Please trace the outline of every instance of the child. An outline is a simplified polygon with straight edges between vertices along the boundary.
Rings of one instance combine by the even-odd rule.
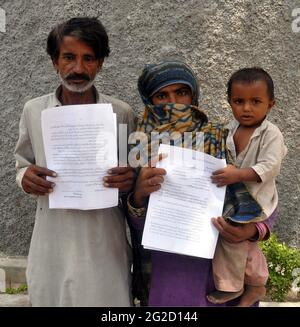
[[[275,103],[273,81],[267,72],[260,68],[244,68],[234,73],[229,80],[227,87],[228,100],[232,109],[235,120],[229,124],[229,134],[227,140],[227,145],[235,161],[235,166],[230,165],[213,173],[212,181],[219,186],[229,185],[238,182],[244,182],[248,190],[261,206],[266,218],[276,213],[278,202],[278,196],[275,183],[275,179],[280,170],[281,162],[287,151],[280,130],[265,118]],[[268,271],[266,261],[256,242],[246,241],[235,244],[229,243],[220,236],[213,261],[214,282],[217,290],[207,296],[209,301],[215,303],[223,303],[242,295],[239,306],[250,306],[265,295],[265,285],[268,278]],[[244,283],[246,288],[244,293]]]

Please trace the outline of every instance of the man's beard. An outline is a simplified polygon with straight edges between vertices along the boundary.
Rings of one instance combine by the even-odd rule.
[[[84,74],[76,74],[72,73],[63,77],[61,75],[59,71],[58,73],[59,77],[62,84],[68,91],[78,93],[83,93],[85,92],[92,87],[95,81],[95,78],[91,80],[88,75]],[[84,86],[74,84],[70,84],[69,81],[69,80],[73,80],[72,79],[76,80],[81,79],[88,81],[88,83]]]

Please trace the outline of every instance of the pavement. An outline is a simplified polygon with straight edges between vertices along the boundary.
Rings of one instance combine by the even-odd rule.
[[[300,302],[260,302],[259,308],[260,307],[300,307]]]
[[[29,307],[31,306],[29,300],[29,298],[27,294],[0,294],[0,307]],[[260,302],[260,307],[300,307],[300,302]]]
[[[28,294],[8,294],[4,292],[8,288],[17,288],[21,285],[26,284],[25,272],[27,263],[27,257],[6,257],[0,255],[0,307],[31,307],[29,299]],[[300,307],[300,301],[299,303],[296,298],[292,301],[282,302],[276,302],[260,301],[260,307]]]
[[[0,307],[29,307],[31,306],[29,300],[29,298],[27,294],[0,294]]]

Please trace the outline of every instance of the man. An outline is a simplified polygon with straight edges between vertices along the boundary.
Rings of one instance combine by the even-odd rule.
[[[48,36],[47,51],[62,82],[55,92],[32,100],[26,103],[20,121],[20,133],[15,152],[17,172],[17,183],[27,193],[37,196],[37,206],[35,223],[28,258],[27,277],[30,300],[33,306],[130,306],[130,284],[129,255],[123,216],[118,207],[99,210],[82,211],[78,210],[49,209],[48,194],[53,191],[55,184],[46,180],[46,176],[56,177],[56,173],[46,168],[40,119],[42,110],[63,105],[103,103],[111,103],[116,114],[118,124],[127,124],[129,133],[134,129],[134,115],[129,105],[121,101],[99,93],[93,85],[96,76],[101,69],[105,57],[109,55],[108,37],[102,24],[95,18],[73,18],[55,27]],[[122,192],[128,192],[133,186],[133,171],[129,168],[116,167],[111,169],[103,182],[106,187],[116,187]]]

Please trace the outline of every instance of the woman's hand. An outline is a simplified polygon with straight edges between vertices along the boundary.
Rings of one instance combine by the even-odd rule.
[[[143,207],[146,205],[149,195],[154,192],[160,189],[164,179],[163,175],[167,175],[165,169],[159,168],[145,167],[141,169],[137,179],[136,184],[135,191],[133,197],[133,202],[134,200],[133,206],[137,208]]]
[[[218,230],[224,239],[232,243],[236,243],[247,240],[255,236],[257,232],[257,231],[255,223],[249,223],[237,226],[234,226],[229,223],[227,223],[223,217],[219,217],[217,218],[212,218],[212,222],[213,224]]]

